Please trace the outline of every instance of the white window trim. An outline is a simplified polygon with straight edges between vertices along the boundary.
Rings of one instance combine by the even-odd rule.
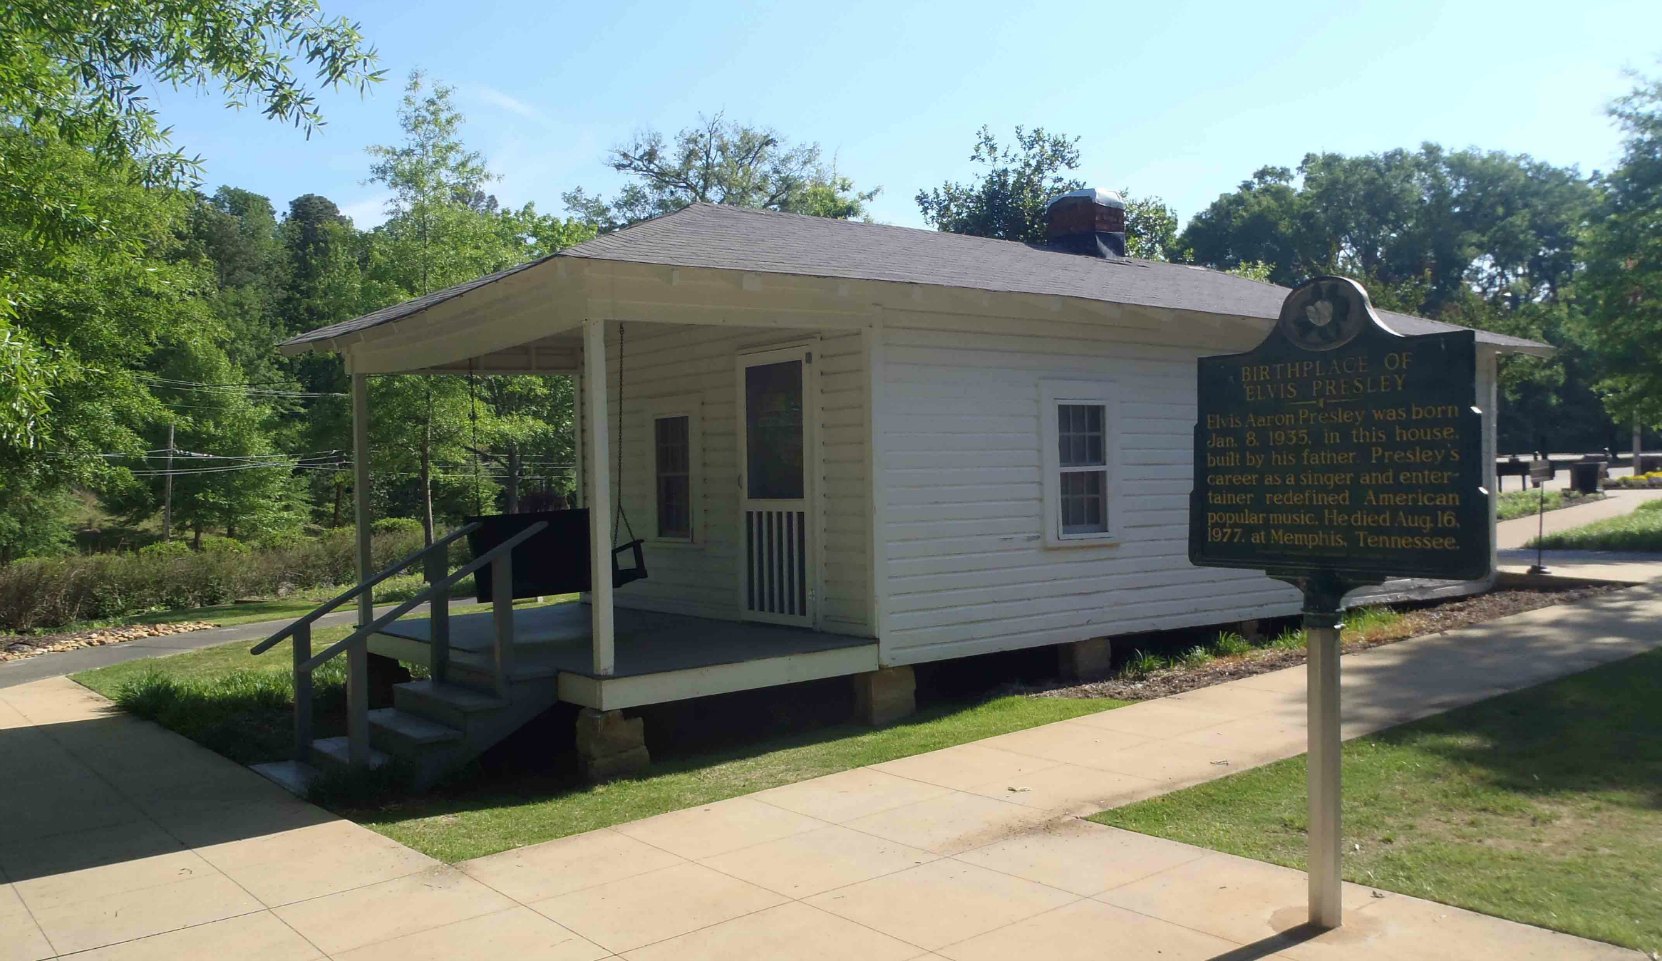
[[[1116,388],[1112,381],[1047,380],[1040,382],[1040,420],[1041,424],[1044,503],[1043,517],[1045,546],[1055,548],[1116,546],[1120,541],[1121,512],[1118,507],[1120,422]],[[1105,503],[1107,531],[1066,534],[1062,532],[1061,512],[1058,406],[1064,404],[1101,404],[1104,408],[1104,453],[1107,489]]]
[[[647,439],[646,457],[648,484],[648,534],[644,539],[649,543],[665,546],[701,546],[706,541],[703,488],[704,481],[701,418],[702,398],[697,394],[652,399],[646,406],[643,436]],[[658,514],[656,420],[679,416],[688,417],[688,456],[690,537],[665,537],[659,535]]]

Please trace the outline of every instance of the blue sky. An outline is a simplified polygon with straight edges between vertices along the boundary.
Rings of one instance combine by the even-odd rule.
[[[194,94],[164,91],[155,98],[179,145],[205,158],[207,188],[226,183],[267,194],[281,210],[293,196],[312,191],[331,197],[363,227],[379,222],[383,195],[365,181],[367,144],[396,142],[395,110],[405,75],[415,66],[452,85],[468,122],[464,136],[502,177],[494,191],[505,203],[561,212],[560,193],[575,186],[609,193],[620,181],[602,162],[606,149],[644,126],[671,133],[709,112],[775,128],[792,141],[816,141],[858,185],[883,187],[872,212],[882,222],[922,226],[913,197],[919,189],[972,174],[967,158],[976,127],[1041,126],[1081,136],[1083,180],[1163,197],[1186,218],[1265,164],[1293,166],[1309,151],[1369,152],[1430,142],[1522,153],[1588,171],[1611,167],[1620,146],[1603,106],[1632,86],[1623,69],[1662,73],[1662,2],[1615,0],[1476,2],[1170,2],[1138,4],[955,2],[746,3],[624,2],[323,0],[326,11],[356,19],[379,50],[389,78],[365,99],[348,92],[322,95],[328,125],[311,137]]]

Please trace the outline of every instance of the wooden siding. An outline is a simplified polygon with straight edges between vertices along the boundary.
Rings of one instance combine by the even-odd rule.
[[[883,540],[877,562],[884,608],[881,656],[884,664],[905,664],[1151,630],[1170,629],[1297,613],[1300,597],[1291,587],[1253,572],[1196,568],[1187,561],[1188,496],[1192,483],[1192,430],[1195,413],[1195,359],[1201,355],[1249,349],[1262,335],[1234,328],[1132,329],[1104,325],[889,312],[881,335],[878,425]],[[1116,484],[1110,494],[1110,525],[1119,539],[1113,545],[1045,546],[1043,526],[1041,383],[1048,380],[1111,382],[1117,400],[1119,432],[1109,442]],[[1481,363],[1479,398],[1486,397],[1493,364]]]
[[[738,593],[742,558],[738,512],[736,358],[742,350],[801,343],[810,336],[772,330],[630,322],[626,328],[624,350],[624,396],[618,404],[616,327],[608,331],[609,388],[615,425],[623,427],[621,502],[638,535],[645,538],[649,577],[618,590],[615,605],[725,619],[739,618]],[[869,625],[869,491],[866,383],[860,335],[851,333],[824,337],[813,346],[818,388],[816,398],[821,452],[818,461],[818,605],[820,630],[872,637]],[[702,521],[691,544],[657,541],[653,536],[652,416],[669,400],[697,397],[703,471],[694,480],[695,516]]]

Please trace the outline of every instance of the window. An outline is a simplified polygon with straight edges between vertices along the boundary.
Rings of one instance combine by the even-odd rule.
[[[1105,434],[1106,404],[1059,404],[1057,408],[1058,436],[1059,486],[1062,535],[1071,535],[1106,532],[1107,468],[1105,454],[1106,438]]]
[[[1112,384],[1105,382],[1073,381],[1047,381],[1040,384],[1043,442],[1045,544],[1055,547],[1112,544],[1114,540],[1113,523],[1115,412]]]
[[[691,418],[685,415],[658,417],[654,419],[654,452],[656,491],[656,535],[661,538],[690,540],[692,535],[691,468]]]

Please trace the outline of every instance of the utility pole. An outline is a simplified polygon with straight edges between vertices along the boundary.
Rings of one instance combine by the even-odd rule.
[[[175,425],[171,420],[168,425],[168,433],[166,457],[166,467],[164,477],[164,496],[163,541],[167,542],[171,540],[173,483],[173,467],[175,440]]]

